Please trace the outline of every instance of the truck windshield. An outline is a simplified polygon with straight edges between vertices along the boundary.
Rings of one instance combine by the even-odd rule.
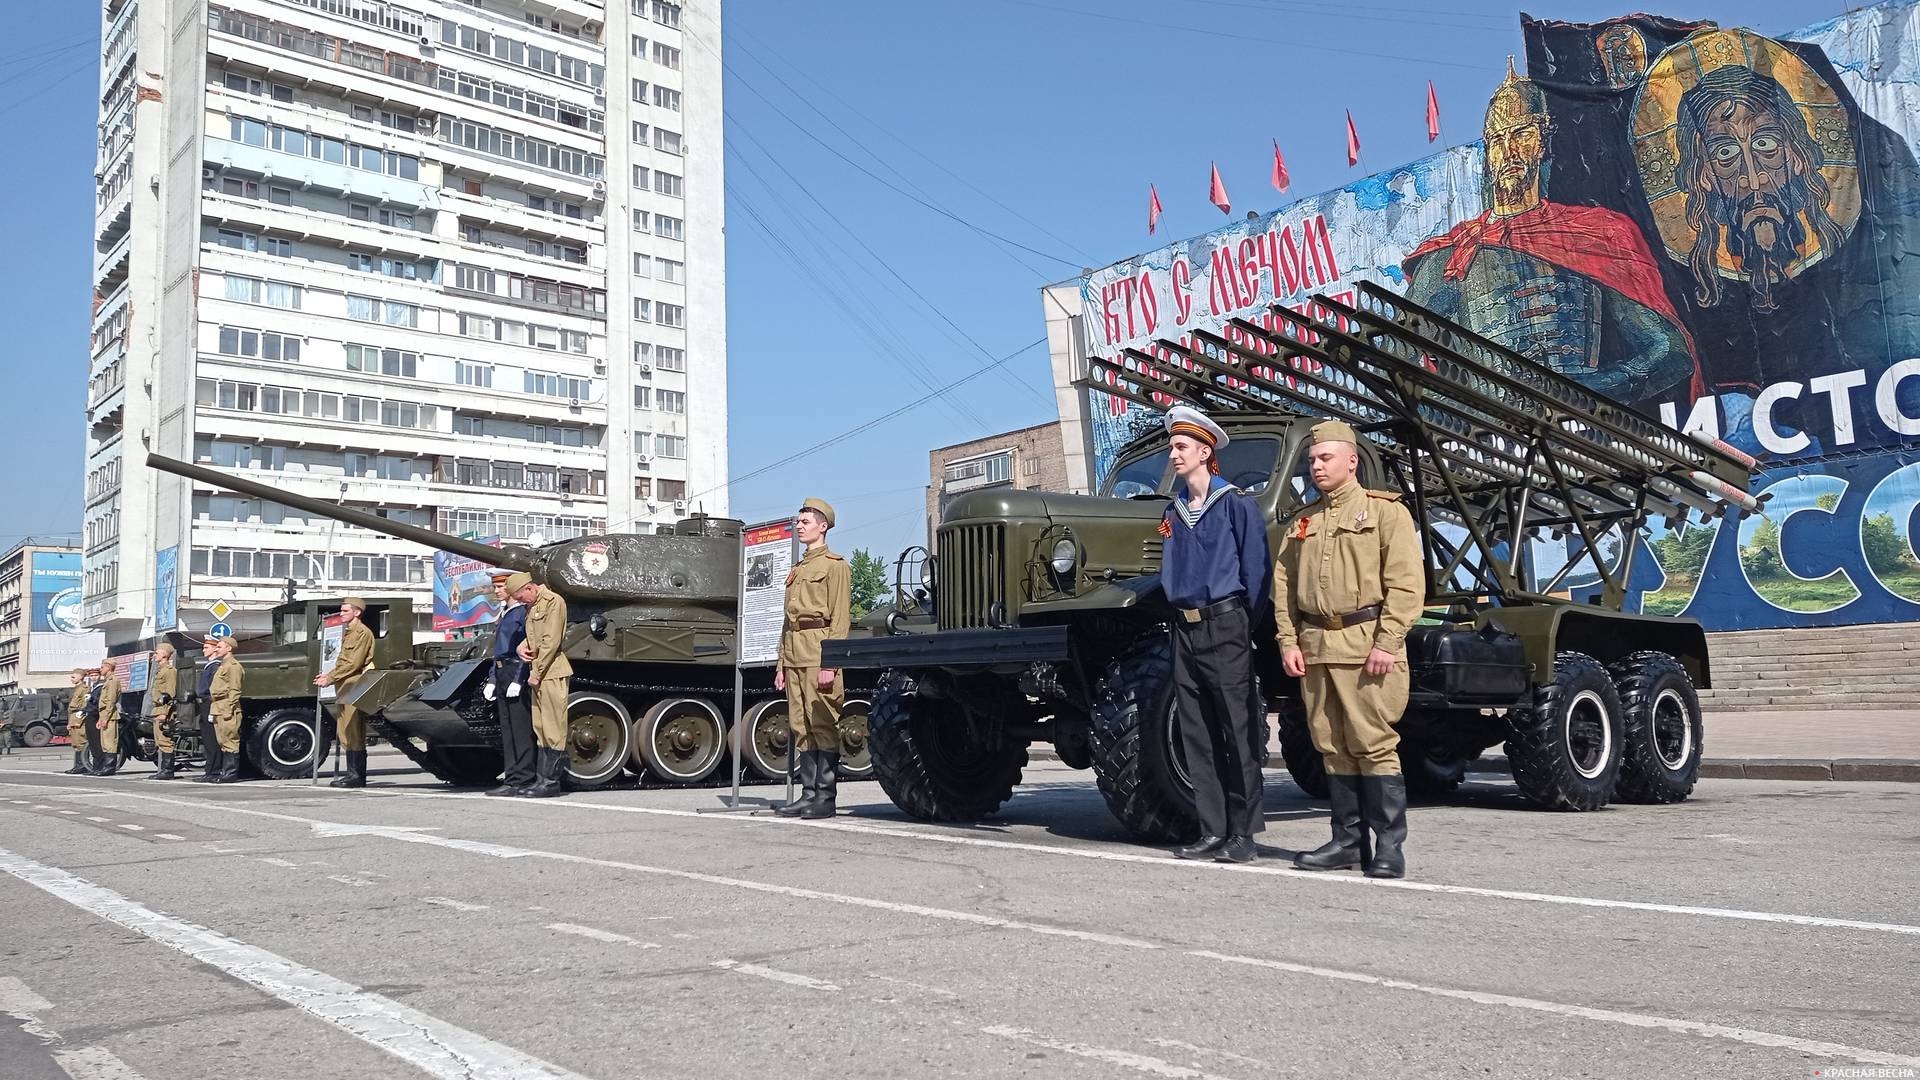
[[[1256,494],[1265,490],[1271,480],[1281,449],[1279,439],[1248,437],[1231,440],[1219,453],[1222,475],[1230,484]],[[1118,498],[1170,493],[1172,477],[1168,464],[1168,452],[1163,450],[1125,462],[1117,467],[1110,482],[1109,495]]]
[[[275,614],[273,636],[276,645],[289,645],[303,643],[309,639],[304,610],[299,612],[283,612]]]

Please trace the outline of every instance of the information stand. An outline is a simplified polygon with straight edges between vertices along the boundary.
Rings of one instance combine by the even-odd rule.
[[[346,616],[343,612],[323,618],[321,634],[321,655],[318,670],[323,673],[331,671],[342,649]],[[323,739],[322,733],[325,720],[324,703],[337,698],[337,688],[329,685],[317,688],[314,714],[312,764],[310,775],[310,786],[317,786]],[[340,773],[339,743],[335,742],[334,773]]]
[[[730,741],[733,753],[731,796],[723,807],[702,808],[700,812],[727,812],[775,808],[771,800],[757,799],[745,806],[741,793],[745,730],[744,717],[744,670],[749,667],[762,668],[778,665],[781,632],[784,625],[784,595],[787,576],[799,556],[798,536],[792,518],[746,527],[742,531],[742,559],[736,634],[735,695]],[[794,752],[791,738],[788,745],[786,803],[794,799]]]

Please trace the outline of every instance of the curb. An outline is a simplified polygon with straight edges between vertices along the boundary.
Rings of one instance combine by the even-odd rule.
[[[1698,776],[1704,779],[1724,779],[1920,783],[1920,759],[1888,758],[1805,759],[1799,758],[1712,758],[1701,760]],[[1478,759],[1468,765],[1467,776],[1483,778],[1507,778],[1510,773],[1503,756]],[[1028,751],[1029,760],[1057,762],[1060,758],[1052,748],[1037,744]],[[1270,759],[1269,769],[1285,770],[1275,750]]]

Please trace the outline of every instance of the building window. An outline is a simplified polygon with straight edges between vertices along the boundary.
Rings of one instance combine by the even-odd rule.
[[[678,240],[685,240],[684,220],[664,215],[655,215],[655,234],[667,239]]]
[[[463,181],[463,189],[466,194],[474,196],[483,196],[484,184],[482,180],[469,178]]]
[[[660,434],[655,436],[655,449],[659,457],[670,459],[683,459],[687,458],[688,441],[686,437]]]
[[[653,274],[653,258],[648,255],[635,253],[633,272],[634,276],[642,278],[651,278]]]
[[[490,365],[477,364],[467,361],[456,361],[455,366],[456,383],[462,385],[491,388],[493,384],[494,367]]]
[[[635,386],[634,391],[634,408],[640,410],[650,409],[650,402],[651,388],[646,386]]]
[[[292,189],[283,187],[268,187],[268,201],[274,205],[292,206]]]
[[[645,167],[635,164],[632,168],[632,184],[635,189],[646,190],[649,186],[649,170]]]
[[[664,371],[686,372],[686,362],[686,354],[684,349],[664,346],[660,346],[656,349],[657,363],[659,368]]]
[[[680,176],[660,171],[656,171],[654,175],[654,189],[657,193],[678,198],[684,198],[684,179]]]
[[[674,327],[686,327],[685,306],[660,302],[657,306],[657,320],[660,325]]]
[[[221,229],[216,232],[216,243],[220,246],[242,251],[256,251],[258,247],[258,237],[253,234],[231,230]]]
[[[636,478],[634,491],[636,499],[651,501],[653,494],[653,480],[649,478]]]
[[[633,213],[633,230],[638,233],[647,233],[651,232],[650,215],[647,211],[635,209]]]
[[[565,398],[578,402],[590,401],[592,394],[592,380],[526,371],[524,375],[524,389],[526,393]]]
[[[638,35],[633,35],[631,40],[632,48],[632,56],[639,58],[645,58],[648,54],[648,40]]]
[[[685,392],[661,389],[657,392],[656,401],[657,408],[663,412],[681,414],[686,413],[686,406],[687,396]]]
[[[292,241],[282,238],[270,238],[263,239],[262,249],[265,253],[277,257],[288,258],[292,257]]]
[[[653,102],[655,106],[677,112],[681,111],[682,105],[682,96],[680,91],[661,86],[654,86],[653,91]]]
[[[417,377],[418,355],[414,352],[363,345],[347,344],[345,348],[347,370],[409,378]]]
[[[654,139],[653,144],[655,148],[666,153],[677,155],[684,155],[681,133],[657,128],[654,131]]]
[[[649,125],[635,120],[632,124],[632,141],[635,145],[646,146],[649,141]]]
[[[225,299],[299,311],[301,307],[301,288],[293,284],[232,275],[227,275],[225,279]]]
[[[657,261],[659,271],[658,278],[665,282],[684,283],[686,279],[685,272],[685,263],[680,261],[662,258]]]
[[[348,317],[360,321],[381,322],[387,325],[417,328],[419,308],[415,305],[348,294],[346,298]]]
[[[648,91],[649,85],[646,81],[638,79],[632,79],[632,100],[638,103],[645,104],[648,99]]]
[[[652,58],[655,63],[673,70],[679,70],[681,66],[681,51],[658,42],[654,42],[652,52]]]
[[[634,302],[634,320],[642,322],[653,322],[653,301],[645,298],[636,298]]]
[[[300,359],[301,338],[228,326],[221,326],[218,332],[218,351],[224,355],[275,360],[296,361]]]
[[[665,26],[676,28],[680,27],[681,6],[664,0],[652,0],[651,8],[653,20]]]
[[[636,431],[634,435],[634,451],[637,455],[646,456],[650,455],[652,451],[652,432]]]
[[[661,479],[656,482],[659,498],[664,501],[685,502],[687,495],[686,481]]]

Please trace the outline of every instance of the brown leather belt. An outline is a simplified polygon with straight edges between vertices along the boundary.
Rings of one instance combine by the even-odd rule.
[[[1382,605],[1377,604],[1342,614],[1325,616],[1302,613],[1301,621],[1312,627],[1324,630],[1337,631],[1346,627],[1378,619],[1382,613]]]
[[[798,617],[790,620],[792,628],[800,630],[811,630],[826,629],[830,627],[830,623],[827,619],[814,617]]]

